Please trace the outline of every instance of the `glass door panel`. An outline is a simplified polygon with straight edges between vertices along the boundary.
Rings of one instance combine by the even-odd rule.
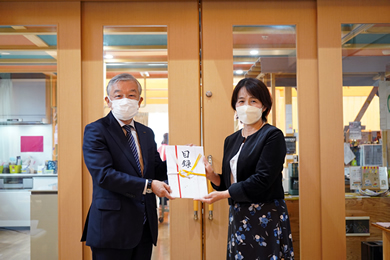
[[[103,54],[105,77],[104,95],[106,96],[106,86],[111,78],[122,73],[129,73],[137,79],[142,87],[142,91],[141,96],[143,99],[138,115],[133,119],[151,128],[155,135],[155,140],[162,160],[165,160],[165,156],[163,146],[168,144],[169,136],[168,107],[168,71],[167,26],[105,26],[103,30],[104,34],[103,39]],[[163,256],[168,257],[170,247],[168,230],[169,228],[169,201],[165,198],[160,198],[158,202],[159,226],[159,233],[157,247],[154,247],[154,252],[151,259],[158,259]],[[110,113],[110,109],[104,101],[104,114]]]
[[[0,26],[0,194],[1,207],[0,226],[0,238],[11,237],[21,241],[22,246],[1,248],[0,255],[5,257],[18,251],[22,247],[21,255],[32,259],[57,257],[58,253],[57,208],[57,152],[58,148],[57,115],[57,27],[53,25],[37,26],[30,26],[19,25],[15,26]],[[36,195],[44,189],[54,194],[46,195]]]
[[[371,251],[381,257],[381,252],[375,252],[381,244],[382,236],[380,229],[371,228],[371,223],[388,221],[387,217],[390,213],[390,200],[388,196],[388,178],[390,113],[389,107],[390,87],[389,81],[390,75],[390,24],[341,24],[343,83],[344,159],[346,221],[347,259],[360,259],[360,253],[362,258],[366,259]]]
[[[118,74],[126,72],[134,76],[141,83],[143,101],[138,115],[135,120],[152,128],[156,137],[156,142],[159,146],[163,140],[163,135],[168,132],[168,80],[167,35],[167,26],[122,26],[118,27],[112,26],[104,26],[104,34],[103,53],[106,75],[106,85],[111,78]],[[105,114],[109,113],[109,109],[105,103]]]
[[[233,89],[242,78],[256,78],[264,82],[268,87],[272,97],[273,101],[271,112],[267,118],[269,123],[276,126],[282,130],[285,136],[287,148],[287,154],[284,166],[283,177],[283,186],[286,196],[286,202],[288,206],[288,210],[292,213],[290,218],[294,243],[294,247],[295,259],[299,259],[299,216],[298,212],[299,200],[298,154],[299,156],[298,143],[297,89],[296,70],[296,65],[297,61],[296,52],[296,25],[256,25],[246,26],[242,25],[238,26],[233,26]],[[235,131],[240,130],[243,126],[235,114],[234,121]],[[248,239],[246,243],[252,243]]]

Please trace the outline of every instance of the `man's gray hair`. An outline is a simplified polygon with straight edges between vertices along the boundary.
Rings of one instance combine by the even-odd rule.
[[[136,83],[138,87],[140,97],[142,93],[142,88],[138,80],[133,76],[127,73],[121,73],[123,74],[119,74],[113,77],[109,82],[106,89],[107,95],[108,97],[112,86],[116,84],[117,82],[122,81],[132,81]]]

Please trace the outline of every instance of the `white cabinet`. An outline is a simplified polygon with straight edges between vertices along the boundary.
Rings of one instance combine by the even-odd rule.
[[[29,190],[8,190],[4,191],[0,191],[0,227],[15,227],[30,226],[30,194],[31,194]]]
[[[31,188],[27,189],[17,188],[20,186],[14,186],[12,179],[20,181],[20,179],[32,179],[33,186],[32,190],[42,190],[57,191],[57,175],[10,174],[0,174],[0,179],[7,180],[0,190],[0,227],[30,227],[30,202]]]
[[[57,191],[39,191],[35,190],[31,192],[31,225],[30,230],[31,260],[53,259],[58,259],[58,213]]]
[[[34,177],[33,180],[33,190],[57,190],[57,182],[58,184],[57,177],[55,176],[51,177]]]

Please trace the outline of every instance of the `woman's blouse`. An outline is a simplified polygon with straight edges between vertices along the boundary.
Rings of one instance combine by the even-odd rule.
[[[231,183],[236,183],[237,181],[237,163],[239,155],[241,151],[242,147],[244,143],[242,143],[239,150],[235,156],[230,160],[231,174]]]

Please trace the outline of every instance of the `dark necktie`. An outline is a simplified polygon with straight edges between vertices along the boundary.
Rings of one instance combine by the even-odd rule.
[[[123,127],[126,131],[127,133],[126,137],[133,154],[138,167],[140,173],[142,174],[140,165],[139,156],[137,150],[136,143],[135,145],[135,140],[131,132],[131,130],[132,126],[128,125],[124,125]]]
[[[140,165],[139,156],[137,150],[136,143],[135,145],[135,140],[131,132],[131,130],[132,126],[128,125],[124,125],[123,127],[126,131],[127,133],[126,137],[135,159],[139,170],[141,173],[142,174]],[[145,210],[144,215],[143,224],[145,224],[147,219],[146,215],[146,211]]]

